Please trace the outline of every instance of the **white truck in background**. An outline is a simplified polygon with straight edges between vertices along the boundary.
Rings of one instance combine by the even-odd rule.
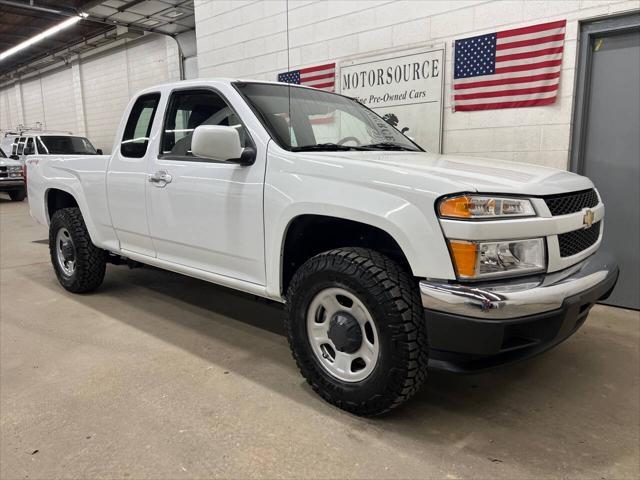
[[[604,206],[590,179],[564,171],[532,165],[428,153],[358,102],[337,94],[285,84],[220,79],[187,81],[147,88],[131,100],[120,123],[111,156],[30,157],[27,162],[30,214],[49,228],[50,253],[55,274],[64,288],[77,293],[92,291],[102,283],[107,263],[121,263],[123,258],[177,272],[284,303],[286,328],[293,355],[305,379],[326,400],[357,415],[377,415],[396,407],[418,391],[431,367],[459,372],[475,371],[533,356],[566,339],[582,325],[592,305],[612,292],[619,270],[611,255],[598,251],[603,232]]]
[[[2,148],[0,148],[0,192],[7,193],[12,201],[23,201],[26,197],[26,188],[24,176],[24,166],[18,161],[7,157]]]
[[[96,149],[86,137],[75,135],[71,132],[36,129],[19,129],[15,131],[9,131],[3,132],[0,138],[2,148],[12,159],[20,161],[24,164],[28,156],[35,155],[43,156],[48,155],[102,155],[101,149]]]

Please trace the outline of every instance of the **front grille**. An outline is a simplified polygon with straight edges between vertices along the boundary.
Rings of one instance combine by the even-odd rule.
[[[597,195],[594,189],[592,189],[583,191],[546,197],[544,199],[550,211],[553,216],[570,214],[573,213],[578,212],[584,208],[590,208],[595,207],[599,203]]]
[[[6,172],[8,167],[6,166],[0,166],[0,172]]]
[[[596,243],[600,234],[601,223],[597,222],[587,229],[582,229],[569,232],[558,235],[558,238],[561,257],[566,257],[578,254]]]

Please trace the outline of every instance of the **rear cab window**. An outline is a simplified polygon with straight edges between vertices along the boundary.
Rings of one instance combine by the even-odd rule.
[[[93,145],[84,137],[65,135],[42,135],[38,140],[38,148],[43,153],[63,155],[95,155],[97,152]]]
[[[120,147],[121,156],[135,158],[141,158],[145,156],[153,123],[160,97],[160,93],[153,93],[140,96],[134,104],[129,115],[124,131]]]
[[[36,141],[38,153],[41,154],[49,154],[49,151],[43,143],[39,137],[36,137]]]

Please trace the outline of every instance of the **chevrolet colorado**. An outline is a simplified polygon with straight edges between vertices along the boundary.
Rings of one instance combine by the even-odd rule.
[[[30,157],[27,163],[30,212],[38,221],[49,226],[50,255],[55,273],[63,288],[78,293],[94,290],[102,283],[107,263],[121,263],[123,258],[184,274],[284,303],[286,329],[292,353],[304,378],[325,400],[357,415],[377,415],[397,406],[415,394],[426,379],[428,367],[468,373],[533,356],[566,339],[582,325],[592,305],[611,293],[619,270],[612,256],[598,250],[603,234],[604,205],[591,181],[583,176],[540,166],[428,153],[367,108],[349,98],[315,89],[275,83],[219,79],[186,81],[145,89],[131,100],[117,130],[112,155]]]

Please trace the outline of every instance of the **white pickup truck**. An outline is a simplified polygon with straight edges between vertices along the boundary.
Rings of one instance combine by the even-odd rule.
[[[425,381],[428,367],[466,373],[533,356],[566,339],[582,325],[592,305],[612,292],[619,272],[613,257],[598,251],[603,232],[604,205],[589,178],[541,166],[428,153],[355,100],[319,90],[275,83],[219,79],[180,82],[148,88],[131,100],[117,131],[111,156],[30,157],[28,161],[28,196],[32,217],[49,227],[50,254],[54,270],[63,288],[78,293],[94,290],[102,283],[107,263],[121,263],[125,259],[170,270],[285,303],[286,329],[294,358],[307,381],[326,400],[357,415],[385,413],[411,397]]]

